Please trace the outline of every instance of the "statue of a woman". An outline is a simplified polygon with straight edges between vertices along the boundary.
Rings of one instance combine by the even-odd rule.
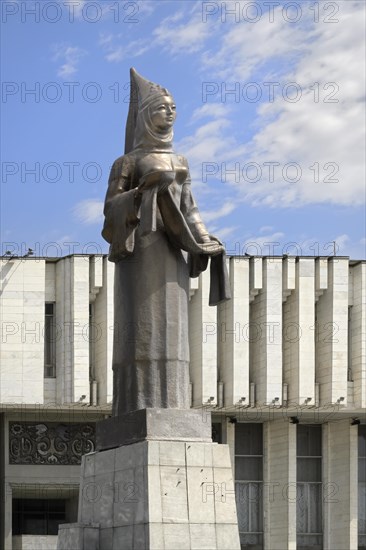
[[[126,129],[125,154],[114,162],[110,175],[104,210],[105,222],[102,235],[111,244],[109,259],[115,263],[115,331],[113,357],[114,387],[113,416],[144,408],[189,408],[189,369],[188,314],[189,276],[196,276],[207,267],[208,256],[215,258],[211,262],[211,287],[210,304],[215,304],[229,296],[223,245],[208,232],[202,221],[191,192],[191,182],[186,159],[172,150],[173,126],[176,116],[176,106],[170,93],[165,89],[141,77],[135,70],[131,68],[131,99]]]

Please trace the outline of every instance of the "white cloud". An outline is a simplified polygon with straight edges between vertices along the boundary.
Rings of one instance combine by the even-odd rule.
[[[192,53],[199,51],[204,44],[206,39],[210,36],[210,25],[202,23],[201,8],[201,2],[196,2],[189,10],[189,15],[187,18],[187,6],[182,10],[174,13],[165,18],[155,27],[147,38],[129,41],[128,35],[124,33],[101,35],[99,43],[106,51],[106,60],[109,62],[119,62],[127,58],[133,58],[141,55],[154,48],[158,48],[168,52],[172,55]],[[148,2],[144,1],[137,4],[138,10],[136,16],[138,19],[138,12],[148,16],[156,9],[157,2]]]
[[[269,80],[276,83],[274,100],[258,104],[255,134],[249,142],[241,143],[231,130],[230,120],[217,125],[214,134],[214,145],[222,144],[202,159],[216,159],[217,155],[229,163],[240,162],[240,171],[245,170],[248,162],[256,163],[259,168],[257,181],[248,173],[237,182],[232,181],[241,199],[252,204],[273,207],[294,207],[318,203],[355,205],[364,203],[365,160],[364,95],[364,4],[351,1],[340,4],[339,23],[315,22],[310,19],[311,10],[303,10],[304,18],[299,25],[289,24],[278,14],[270,25],[265,17],[255,24],[235,24],[224,34],[215,54],[212,47],[203,58],[204,68],[227,80],[227,87],[238,81],[242,84],[251,77],[268,96],[268,89],[262,85]],[[289,82],[295,82],[299,95],[298,102],[290,101],[293,96],[283,98],[281,93]],[[275,162],[273,178],[269,167],[263,163]],[[208,153],[211,143],[208,139],[203,150]],[[236,109],[246,110],[245,100]],[[201,153],[203,145],[199,144],[194,152]],[[197,112],[205,114],[206,105]],[[230,148],[225,147],[229,135]],[[294,94],[295,86],[287,90]]]
[[[283,5],[275,7],[272,24],[263,16],[255,25],[245,22],[215,25],[202,22],[202,16],[196,5],[188,22],[181,12],[164,20],[154,33],[158,40],[172,55],[206,50],[201,57],[203,69],[225,80],[228,87],[236,81],[244,83],[251,78],[268,94],[268,88],[262,84],[268,81],[275,83],[275,97],[258,105],[256,131],[250,142],[242,144],[231,130],[231,115],[227,105],[206,103],[193,112],[192,122],[208,117],[214,118],[200,127],[193,135],[181,140],[180,145],[192,164],[195,175],[199,177],[200,162],[241,162],[240,171],[249,161],[259,165],[259,177],[257,182],[249,176],[240,179],[237,191],[241,199],[256,205],[275,207],[291,207],[317,203],[328,203],[348,205],[362,204],[365,198],[364,187],[365,175],[364,92],[363,88],[364,62],[364,4],[351,1],[341,3],[337,23],[329,23],[323,15],[316,24],[313,10],[302,8],[302,20],[297,24],[288,23],[283,15]],[[299,93],[299,101],[291,101],[293,95],[285,95],[286,88],[290,94]],[[265,163],[275,162],[273,177]],[[289,82],[294,82],[297,87],[284,88]],[[244,100],[239,107],[245,109]]]
[[[334,239],[336,253],[339,254],[339,253],[343,254],[343,251],[347,249],[347,244],[350,240],[350,238],[347,234],[343,234],[338,236]]]
[[[187,7],[171,16],[165,18],[153,32],[156,44],[157,44],[172,55],[192,53],[198,52],[204,45],[206,40],[210,37],[212,25],[202,20],[202,6],[201,2],[195,2],[190,11],[190,18],[187,17]]]
[[[111,45],[114,39],[115,35],[112,33],[104,34],[106,33],[100,33],[99,38],[98,44],[107,48],[108,47]]]
[[[273,226],[263,226],[259,228],[259,232],[262,233],[270,232],[274,230]]]
[[[338,256],[349,256],[350,258],[355,260],[365,258],[365,239],[354,238],[345,233],[340,235],[336,235],[329,240],[325,241],[318,237],[313,237],[311,238],[307,237],[299,240],[302,252],[303,255]]]
[[[246,104],[205,103],[193,112],[191,123],[204,122],[193,134],[180,140],[176,148],[186,155],[190,162],[192,175],[195,180],[202,181],[202,163],[216,162],[218,166],[226,162],[227,170],[231,170],[235,162],[240,162],[240,173],[250,161],[259,167],[258,181],[254,181],[248,173],[237,182],[231,175],[231,184],[239,201],[271,207],[299,207],[310,204],[330,204],[357,205],[364,201],[365,164],[364,159],[364,92],[363,88],[364,62],[364,4],[351,0],[339,4],[338,23],[327,23],[323,12],[318,23],[314,23],[314,10],[303,7],[301,21],[295,24],[287,22],[282,13],[283,5],[275,8],[272,24],[264,16],[255,24],[243,21],[223,23],[211,17],[203,23],[201,2],[194,3],[187,13],[187,7],[164,19],[153,32],[153,39],[136,41],[123,45],[122,34],[102,37],[100,42],[106,50],[106,58],[111,62],[142,54],[152,47],[160,46],[173,55],[200,52],[201,67],[211,78],[224,79],[228,87],[235,82],[242,84],[249,79],[258,83],[263,92],[263,101],[257,105],[257,114],[252,138],[245,143],[244,133],[237,123],[245,114]],[[292,102],[281,94],[289,82],[294,82],[301,93],[298,101]],[[264,83],[269,81],[275,83],[275,100],[265,99],[269,92]],[[267,163],[273,163],[273,177]],[[222,182],[230,181],[230,174]]]
[[[138,0],[137,3],[138,12],[139,13],[134,16],[138,19],[138,14],[145,14],[144,15],[144,17],[151,15],[158,7],[160,3],[159,0]]]
[[[219,208],[214,210],[208,211],[201,211],[201,215],[204,221],[208,223],[209,222],[218,220],[220,218],[224,217],[228,215],[235,210],[236,206],[236,204],[232,202],[228,201],[227,201]]]
[[[311,37],[302,26],[292,24],[286,21],[282,14],[282,5],[274,9],[273,23],[269,23],[269,16],[264,16],[254,23],[247,22],[241,15],[237,21],[232,17],[232,24],[229,23],[230,19],[225,23],[221,23],[221,30],[227,31],[222,33],[222,39],[219,43],[219,47],[213,56],[213,51],[206,51],[203,56],[204,67],[220,77],[233,81],[238,80],[244,81],[268,63],[286,59],[286,67],[296,59],[300,53],[309,47],[308,42]],[[240,2],[241,8],[245,7],[246,2]],[[232,7],[239,2],[232,2]]]
[[[99,40],[99,45],[102,46],[106,53],[105,58],[108,62],[119,62],[127,58],[134,58],[142,55],[151,48],[151,40],[143,39],[135,40],[128,42],[125,35],[122,33],[115,34],[105,34],[101,33]]]
[[[53,46],[54,54],[52,60],[55,61],[61,61],[62,63],[58,69],[57,75],[62,78],[67,78],[73,75],[77,72],[79,64],[81,60],[87,53],[86,51],[80,48],[75,46],[71,46],[63,44],[57,44]]]
[[[226,226],[228,227],[218,228],[212,229],[212,233],[218,237],[219,239],[223,240],[225,239],[234,233],[238,228],[237,226]]]
[[[191,122],[195,122],[203,118],[216,118],[227,117],[230,111],[230,107],[221,103],[204,103],[202,106],[194,110],[191,118]]]
[[[86,225],[99,224],[100,226],[103,222],[103,201],[95,199],[87,199],[78,203],[73,209],[73,213],[77,220]]]
[[[274,182],[270,183],[267,177],[246,189],[247,196],[255,202],[276,206],[292,206],[324,202],[349,205],[362,204],[365,198],[364,187],[365,176],[364,163],[365,138],[364,131],[364,103],[360,100],[364,94],[361,76],[364,72],[363,46],[364,38],[363,6],[344,2],[342,6],[343,16],[335,27],[324,23],[318,25],[316,38],[312,44],[311,50],[306,51],[292,72],[287,75],[287,81],[297,82],[303,96],[295,103],[279,99],[266,105],[259,111],[261,127],[252,140],[252,153],[250,159],[263,166],[263,162],[276,161],[281,164]],[[297,162],[301,169],[301,177],[297,183],[289,183],[283,176],[282,170],[288,162]],[[314,93],[314,82],[319,82],[320,98],[316,103]]]
[[[176,144],[176,150],[184,154],[189,160],[191,175],[194,181],[205,183],[207,180],[206,173],[202,173],[206,170],[207,163],[213,164],[213,159],[217,167],[221,159],[225,160],[225,156],[232,146],[236,146],[235,139],[225,136],[225,131],[230,125],[230,121],[223,117],[209,121],[197,128],[193,135],[185,137]]]
[[[362,238],[357,240],[353,240],[348,234],[342,234],[335,237],[334,240],[335,245],[336,255],[341,256],[348,256],[352,259],[356,260],[365,258],[365,251],[366,239]]]
[[[280,247],[282,242],[285,235],[283,232],[276,231],[271,234],[262,235],[255,235],[248,237],[244,239],[243,247],[243,251],[240,253],[246,252],[252,255],[276,255],[281,254]]]

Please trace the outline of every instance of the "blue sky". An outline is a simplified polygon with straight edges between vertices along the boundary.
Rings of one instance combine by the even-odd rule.
[[[226,243],[228,253],[323,255],[333,254],[333,240],[338,254],[365,259],[365,76],[364,69],[365,3],[349,0],[333,2],[214,2],[141,0],[132,2],[75,0],[51,1],[2,1],[2,147],[1,219],[2,255],[7,249],[22,255],[31,246],[37,255],[59,255],[71,252],[107,252],[107,245],[100,236],[103,204],[110,166],[123,152],[125,123],[128,106],[129,67],[134,66],[142,75],[168,88],[176,100],[178,115],[175,128],[175,150],[187,156],[191,170],[194,193],[207,226]]]

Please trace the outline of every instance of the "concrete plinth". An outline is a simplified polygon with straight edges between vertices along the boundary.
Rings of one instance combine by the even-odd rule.
[[[96,450],[104,450],[145,440],[193,441],[201,441],[211,442],[211,414],[207,411],[190,409],[186,410],[178,409],[149,408],[130,412],[118,417],[114,417],[98,422],[96,429]]]
[[[201,550],[240,550],[233,479],[228,446],[202,441],[145,440],[136,443],[93,453],[83,457],[79,504],[78,524],[65,525],[60,528],[58,550],[155,550],[178,549]]]
[[[59,528],[57,550],[77,550],[81,549],[86,550],[99,550],[99,525],[82,525],[78,523],[71,524],[60,525]]]

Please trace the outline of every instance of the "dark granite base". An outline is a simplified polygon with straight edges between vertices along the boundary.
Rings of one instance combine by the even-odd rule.
[[[143,440],[199,441],[204,442],[211,442],[211,414],[205,410],[186,409],[144,409],[122,415],[118,417],[114,417],[98,422],[96,428],[96,450],[100,451],[134,443]]]

